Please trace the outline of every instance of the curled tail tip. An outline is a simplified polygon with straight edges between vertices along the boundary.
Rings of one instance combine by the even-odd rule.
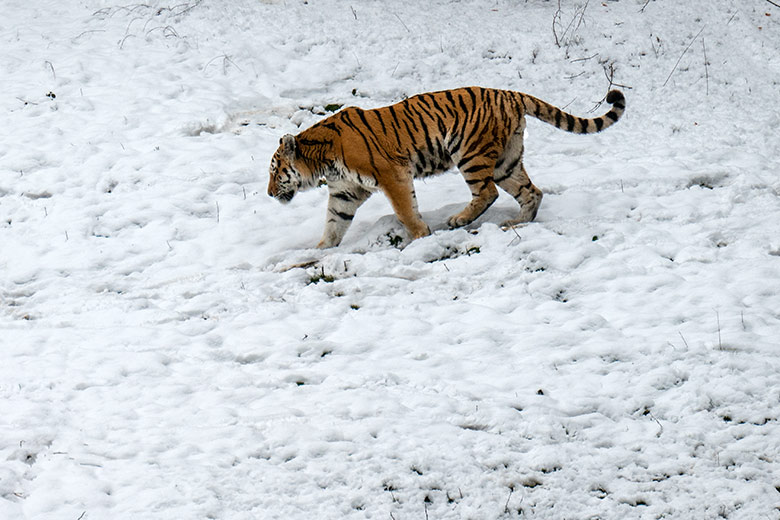
[[[622,92],[618,90],[612,90],[607,93],[606,100],[607,102],[613,105],[620,105],[625,106],[625,98]]]

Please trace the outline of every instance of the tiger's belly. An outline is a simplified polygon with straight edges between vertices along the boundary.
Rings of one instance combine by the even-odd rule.
[[[448,154],[444,156],[433,156],[420,154],[415,159],[411,161],[411,170],[414,178],[423,178],[443,173],[454,167],[454,162]]]

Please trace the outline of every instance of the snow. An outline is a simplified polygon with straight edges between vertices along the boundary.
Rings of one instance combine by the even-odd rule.
[[[72,2],[4,0],[0,29],[0,337],[0,519],[505,518],[780,518],[780,208],[779,10],[767,3],[641,1],[562,2],[556,47],[552,27],[557,1],[394,2],[153,0],[144,5],[103,0]],[[284,207],[265,195],[269,159],[284,133],[296,133],[324,116],[329,103],[378,107],[420,92],[475,84],[525,91],[585,117],[607,90],[609,63],[628,100],[625,117],[602,135],[575,136],[531,120],[526,143],[526,168],[545,194],[536,222],[505,232],[497,226],[518,209],[506,195],[467,229],[447,230],[446,218],[468,201],[468,189],[456,173],[417,183],[420,208],[434,235],[410,243],[385,198],[376,195],[360,209],[340,248],[315,250],[324,222],[327,192],[311,190]]]

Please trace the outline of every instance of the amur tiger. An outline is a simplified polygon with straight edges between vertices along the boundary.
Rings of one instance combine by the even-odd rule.
[[[345,108],[296,135],[284,135],[271,161],[268,194],[284,203],[289,202],[298,191],[326,183],[330,192],[324,233],[317,248],[337,247],[345,234],[357,210],[374,191],[382,191],[388,198],[399,220],[414,239],[429,235],[431,231],[419,214],[413,180],[446,171],[456,165],[471,190],[472,198],[463,210],[447,219],[450,227],[465,226],[477,218],[498,198],[496,184],[517,200],[521,207],[518,217],[503,224],[509,226],[534,220],[543,194],[530,180],[522,163],[525,115],[529,115],[567,131],[581,134],[596,133],[610,126],[620,118],[625,108],[625,99],[621,91],[611,90],[605,99],[613,106],[604,116],[590,119],[576,117],[530,95],[513,91],[471,87],[416,95],[390,106],[367,110],[355,107]]]

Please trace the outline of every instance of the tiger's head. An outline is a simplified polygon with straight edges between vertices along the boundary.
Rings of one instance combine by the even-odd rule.
[[[290,202],[294,196],[304,183],[302,177],[301,173],[296,167],[296,143],[295,138],[292,134],[287,134],[280,139],[280,145],[274,154],[271,160],[269,175],[268,195],[284,203]]]

